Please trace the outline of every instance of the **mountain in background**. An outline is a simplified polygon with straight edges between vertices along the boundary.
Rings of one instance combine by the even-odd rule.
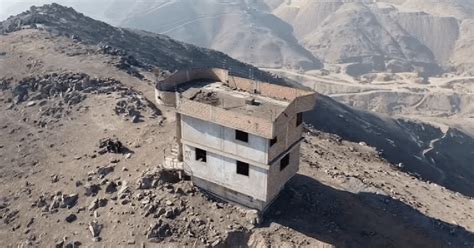
[[[122,26],[142,29],[162,34],[166,34],[175,39],[190,43],[198,46],[210,48],[224,52],[235,58],[260,67],[318,69],[322,67],[320,61],[298,43],[292,34],[292,27],[269,12],[261,11],[265,4],[255,1],[251,4],[241,1],[226,1],[200,0],[198,5],[194,0],[180,0],[178,1],[152,1],[138,2],[128,7],[127,13],[122,13],[123,17],[118,24]],[[122,5],[120,1],[116,1],[116,5]],[[105,13],[115,13],[113,10]]]
[[[319,61],[330,64],[349,64],[348,73],[352,75],[359,75],[374,71],[407,72],[416,71],[426,75],[434,75],[454,69],[461,73],[465,71],[471,71],[470,67],[474,62],[472,54],[472,26],[468,24],[474,16],[474,5],[472,1],[458,0],[446,2],[441,1],[434,3],[428,0],[414,1],[387,1],[365,2],[294,0],[275,0],[257,1],[235,0],[220,1],[216,0],[200,0],[198,5],[188,0],[156,0],[143,2],[138,1],[123,8],[124,4],[119,1],[110,4],[109,10],[105,13],[121,26],[138,28],[168,35],[173,38],[201,46],[223,51],[234,57],[259,67],[284,68],[307,70],[321,68]]]
[[[264,68],[283,68],[301,70],[321,69],[324,64],[343,64],[347,66],[347,72],[351,75],[356,76],[371,72],[417,72],[423,75],[438,75],[443,72],[454,72],[458,74],[472,73],[474,62],[473,36],[474,2],[469,0],[438,1],[424,0],[340,1],[288,0],[198,0],[198,2],[189,0],[116,0],[86,1],[58,0],[59,3],[72,6],[93,17],[115,25],[166,34],[172,38],[200,46],[219,50],[245,62]],[[26,9],[29,5],[50,2],[46,0],[29,0],[17,2],[6,2],[2,8],[3,16],[15,10]]]

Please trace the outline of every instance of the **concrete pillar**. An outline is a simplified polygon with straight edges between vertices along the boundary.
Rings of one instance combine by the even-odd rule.
[[[182,136],[181,119],[181,114],[177,113],[176,114],[176,135],[178,147],[178,155],[177,157],[178,161],[183,162],[183,146],[181,140]]]

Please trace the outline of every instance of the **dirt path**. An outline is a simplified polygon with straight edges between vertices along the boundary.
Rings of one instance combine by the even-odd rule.
[[[425,158],[430,159],[431,159],[432,163],[429,163],[430,166],[439,173],[440,177],[439,181],[443,183],[446,178],[446,176],[445,172],[436,166],[436,161],[432,158],[427,156],[428,153],[432,151],[435,147],[436,143],[442,140],[446,137],[447,133],[448,132],[444,132],[443,136],[440,137],[432,140],[430,141],[429,146],[428,148],[422,151],[422,154]]]

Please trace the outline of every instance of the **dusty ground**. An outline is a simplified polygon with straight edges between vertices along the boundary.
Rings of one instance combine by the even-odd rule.
[[[152,106],[146,106],[139,121],[133,124],[131,117],[116,113],[117,103],[135,93],[152,102],[153,92],[149,74],[142,72],[146,77],[142,80],[118,69],[113,64],[116,58],[108,55],[92,55],[82,52],[74,56],[66,55],[56,44],[63,44],[65,52],[77,45],[59,37],[46,39],[38,33],[26,30],[0,40],[0,50],[7,53],[0,58],[2,77],[0,93],[0,239],[4,247],[64,247],[83,246],[200,247],[209,246],[232,247],[435,247],[474,247],[474,200],[421,180],[402,172],[382,159],[375,150],[365,145],[343,141],[335,136],[315,131],[305,136],[300,172],[290,183],[267,213],[262,223],[258,224],[254,212],[212,199],[192,186],[189,181],[178,180],[176,175],[163,174],[158,168],[165,154],[170,152],[174,137],[173,110],[159,106],[155,114]],[[29,91],[29,99],[20,102],[13,94],[20,80],[30,76],[49,75],[55,72],[66,76],[64,80],[68,82],[72,72],[82,72],[107,82],[116,80],[121,86],[112,90],[86,92],[74,89],[32,100],[35,91]],[[118,138],[128,150],[117,154],[111,153],[99,154],[99,141],[103,138]],[[72,91],[86,97],[78,102],[65,101]],[[49,108],[63,106],[57,117],[47,115]],[[33,37],[38,43],[20,42]]]

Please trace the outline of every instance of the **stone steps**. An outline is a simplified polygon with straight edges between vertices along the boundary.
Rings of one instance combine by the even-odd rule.
[[[184,169],[183,166],[184,163],[178,160],[178,156],[179,152],[178,144],[173,144],[169,154],[165,156],[165,159],[163,163],[163,169],[170,170],[182,170]]]

